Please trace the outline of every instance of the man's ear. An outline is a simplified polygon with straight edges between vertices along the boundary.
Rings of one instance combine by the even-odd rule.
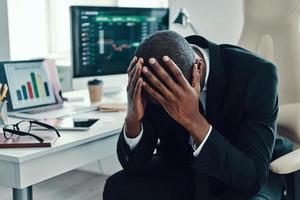
[[[200,70],[201,70],[201,66],[203,61],[202,60],[201,58],[197,58],[195,63],[197,64],[197,69]]]
[[[205,74],[204,67],[204,62],[202,58],[197,58],[195,63],[197,64],[197,69],[200,73],[200,84],[201,90],[203,89],[205,82],[205,76],[204,72]]]

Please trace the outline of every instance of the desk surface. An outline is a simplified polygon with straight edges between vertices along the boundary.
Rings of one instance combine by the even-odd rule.
[[[86,131],[59,131],[61,136],[55,143],[53,147],[49,148],[14,148],[0,149],[0,160],[5,161],[13,162],[15,163],[19,163],[42,156],[69,148],[103,138],[118,133],[121,129],[124,122],[125,112],[109,113],[101,113],[96,111],[94,112],[81,114],[80,117],[94,118],[100,118],[100,120],[93,125],[90,130]]]
[[[61,136],[56,142],[53,147],[49,148],[32,148],[10,149],[0,149],[0,160],[2,160],[21,163],[27,160],[36,158],[53,152],[58,151],[95,140],[105,137],[120,131],[123,123],[124,122],[125,112],[101,113],[97,111],[93,112],[81,114],[80,113],[80,117],[93,118],[99,118],[101,119],[91,127],[89,131],[60,131]],[[83,97],[85,101],[81,102],[74,102],[71,104],[78,105],[90,105],[88,90],[71,91],[63,95],[69,97]],[[107,97],[105,95],[103,101],[110,103],[119,102],[123,103],[126,102],[123,91],[115,96]],[[21,119],[16,119],[10,118],[8,122],[15,122]],[[76,115],[73,116],[76,117]]]
[[[116,152],[116,143],[118,135],[124,122],[126,112],[120,112],[104,113],[97,111],[76,115],[81,117],[98,118],[100,119],[87,131],[60,131],[61,136],[55,143],[53,147],[49,148],[20,148],[0,149],[0,184],[20,189],[30,186],[53,177],[95,161],[99,160]],[[118,98],[104,101],[108,102],[119,102]],[[87,97],[86,91],[79,93]],[[18,119],[10,118],[10,122],[14,122]]]

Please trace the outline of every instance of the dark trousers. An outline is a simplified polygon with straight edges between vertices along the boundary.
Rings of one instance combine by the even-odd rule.
[[[128,174],[123,170],[109,177],[105,185],[103,196],[103,200],[194,200],[199,198],[195,198],[194,178],[190,169],[182,167],[179,169],[163,164],[160,161],[154,160],[149,166],[148,170],[141,174],[137,175]],[[271,173],[269,179],[266,183],[256,195],[249,200],[281,200],[281,196],[283,192],[283,185],[279,176]],[[245,200],[249,198],[234,195],[220,198],[211,198],[214,199]]]
[[[192,178],[192,175],[190,171],[187,167],[180,167],[179,171],[177,166],[175,169],[176,164],[171,164],[158,156],[154,156],[147,168],[140,174],[136,174],[134,175],[126,173],[124,170],[120,171],[108,178],[106,182],[103,194],[103,199],[106,200],[161,200],[159,199],[168,200],[189,200],[193,198],[193,183],[191,182]]]

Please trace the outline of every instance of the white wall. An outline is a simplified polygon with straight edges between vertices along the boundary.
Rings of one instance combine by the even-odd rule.
[[[10,53],[11,59],[27,59],[40,57],[44,57],[48,55],[48,24],[47,5],[45,0],[8,0],[8,13],[9,31],[10,49]]]
[[[118,0],[118,6],[123,7],[155,7],[168,7],[168,0]]]
[[[243,17],[242,8],[243,0],[178,0],[170,0],[169,2],[171,11],[170,16],[171,22],[175,19],[181,7],[186,7],[189,13],[190,13],[192,22],[196,27],[200,34],[210,40],[217,43],[224,43],[237,44],[240,35],[242,30],[243,22]],[[180,33],[185,36],[194,34],[190,29],[183,29],[178,25],[171,24],[171,29],[176,31]]]
[[[71,41],[70,36],[70,14],[69,7],[73,5],[77,5],[100,6],[117,6],[117,0],[45,0],[48,2],[49,16],[50,37],[49,38],[50,46],[49,53],[55,56],[64,57],[70,57],[71,46],[70,41]]]
[[[0,60],[7,60],[10,58],[9,43],[9,37],[8,24],[7,5],[7,0],[0,0]]]

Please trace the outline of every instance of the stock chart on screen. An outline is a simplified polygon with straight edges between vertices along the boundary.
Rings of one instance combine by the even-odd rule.
[[[100,75],[125,73],[129,63],[133,56],[135,50],[142,40],[150,34],[160,30],[168,29],[168,9],[132,8],[104,7],[86,7],[76,6],[71,8],[72,24],[73,64],[73,73],[74,77],[82,77]]]

